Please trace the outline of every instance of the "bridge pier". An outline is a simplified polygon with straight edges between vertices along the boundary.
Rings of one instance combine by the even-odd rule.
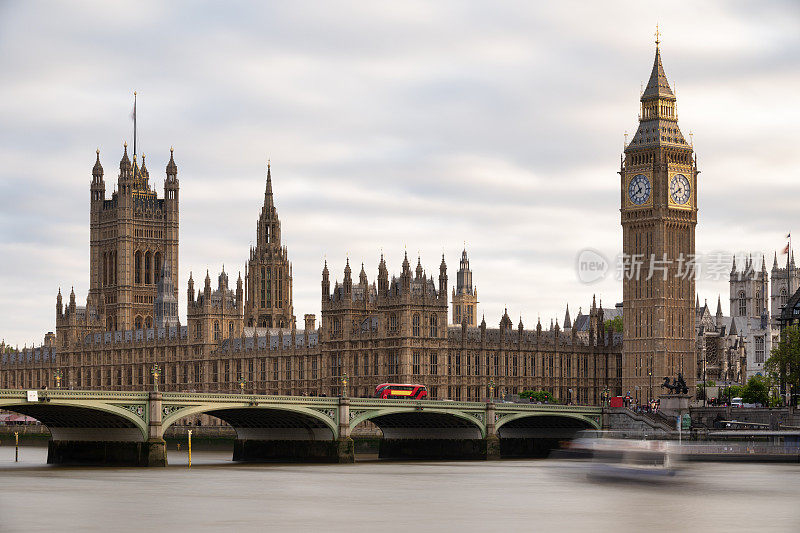
[[[47,464],[102,466],[166,466],[166,447],[163,440],[139,442],[121,441],[77,441],[51,440],[48,444]]]

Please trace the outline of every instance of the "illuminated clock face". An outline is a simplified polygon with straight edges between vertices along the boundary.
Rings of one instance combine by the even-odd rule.
[[[629,184],[629,189],[628,191],[630,200],[633,204],[640,205],[644,204],[650,198],[651,185],[646,175],[638,174],[632,178]]]
[[[689,201],[690,195],[690,183],[686,176],[682,174],[675,174],[671,180],[670,185],[670,195],[672,199],[676,204],[683,205]]]

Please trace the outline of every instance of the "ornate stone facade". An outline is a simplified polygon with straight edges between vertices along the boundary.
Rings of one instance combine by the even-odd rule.
[[[621,222],[623,230],[623,253],[626,261],[623,285],[624,368],[623,387],[626,391],[649,390],[650,382],[682,372],[691,391],[695,391],[696,345],[694,319],[695,280],[693,272],[685,272],[695,254],[695,228],[697,221],[697,168],[692,146],[684,139],[677,122],[676,99],[670,87],[662,66],[660,52],[657,42],[655,58],[649,82],[642,94],[638,129],[622,155],[620,172],[621,194]]]
[[[453,319],[452,323],[456,325],[461,325],[463,321],[470,327],[476,327],[478,313],[477,306],[478,302],[477,297],[477,288],[473,286],[472,277],[466,250],[464,248],[457,273],[456,285],[453,289],[452,296],[453,307],[452,314]]]
[[[295,321],[292,302],[292,272],[286,247],[281,245],[281,225],[274,204],[270,165],[268,164],[267,180],[264,203],[258,221],[256,246],[250,250],[250,256],[246,268],[246,288],[247,298],[245,310],[245,320],[248,327],[277,328],[287,328],[294,327]]]

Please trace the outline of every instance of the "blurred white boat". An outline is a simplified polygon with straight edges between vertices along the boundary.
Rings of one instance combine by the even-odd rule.
[[[653,440],[629,440],[605,438],[587,440],[581,444],[589,449],[591,457],[588,467],[587,477],[597,480],[637,481],[644,482],[659,482],[673,480],[680,471],[680,457],[673,443],[669,441]]]

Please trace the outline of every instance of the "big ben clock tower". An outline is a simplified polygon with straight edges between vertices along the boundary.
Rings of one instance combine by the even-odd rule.
[[[692,395],[695,391],[696,363],[694,320],[695,281],[694,276],[695,228],[697,221],[697,169],[692,147],[685,139],[678,126],[676,98],[669,85],[662,65],[657,31],[655,59],[647,86],[641,96],[638,128],[632,140],[625,148],[621,164],[621,218],[625,269],[623,283],[624,319],[623,370],[623,395],[629,391],[641,403],[657,397],[664,378],[682,373]]]

